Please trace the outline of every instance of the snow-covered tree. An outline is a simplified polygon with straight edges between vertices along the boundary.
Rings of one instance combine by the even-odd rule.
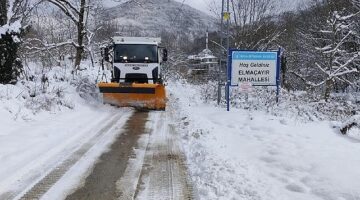
[[[31,9],[36,3],[30,0],[1,0],[0,3],[0,67],[0,83],[4,84],[16,82],[17,77],[19,74],[21,67],[21,63],[17,55],[18,50],[19,46],[21,33],[24,29],[24,21],[28,13]]]
[[[343,89],[353,84],[356,80],[356,76],[359,71],[358,66],[354,63],[359,57],[359,53],[357,47],[360,45],[353,27],[356,25],[356,19],[357,13],[354,13],[351,9],[349,1],[323,1],[321,5],[316,5],[309,10],[313,13],[309,16],[309,12],[304,13],[303,21],[306,21],[299,30],[298,42],[301,49],[298,49],[298,55],[302,57],[302,66],[298,67],[296,72],[292,71],[297,77],[301,78],[308,87],[313,88],[322,88],[323,92],[322,99],[329,100],[331,91]]]
[[[356,36],[356,40],[358,41],[357,45],[359,46],[356,47],[358,52],[360,52],[360,43],[359,45],[360,38],[360,23],[355,23],[354,26],[354,32]],[[360,20],[360,0],[353,0],[353,4],[356,10],[357,15],[354,17],[354,21],[357,22],[359,22]],[[357,81],[353,88],[354,89],[357,91],[360,91],[360,78],[357,78]],[[356,59],[354,63],[356,64],[354,65],[360,66],[360,57]]]
[[[82,59],[86,56],[93,58],[93,54],[94,44],[102,42],[103,38],[107,38],[104,34],[107,27],[103,27],[105,24],[101,18],[103,13],[102,6],[102,2],[98,1],[82,0],[69,0],[65,1],[61,0],[44,0],[42,4],[37,9],[33,11],[31,20],[33,29],[26,39],[24,49],[26,50],[25,54],[29,57],[44,62],[45,66],[50,66],[54,65],[54,60],[59,66],[66,57],[74,61],[74,73],[78,70]],[[102,37],[100,38],[95,36],[98,35]]]
[[[75,25],[77,30],[76,37],[76,41],[71,41],[72,45],[75,47],[76,51],[75,62],[74,64],[75,70],[79,69],[81,61],[82,60],[85,48],[85,37],[87,33],[87,29],[86,25],[88,17],[90,0],[46,0],[49,2],[59,8]]]
[[[45,3],[34,9],[31,15],[31,28],[26,36],[23,41],[22,50],[22,54],[29,60],[37,62],[41,62],[43,66],[53,66],[56,64],[60,66],[62,61],[69,55],[72,55],[73,50],[75,49],[72,44],[72,39],[76,28],[73,24],[62,12],[57,9],[51,8],[49,10],[49,4]]]
[[[352,48],[353,44],[357,42],[355,33],[352,29],[354,14],[345,15],[338,11],[334,11],[331,15],[326,24],[322,28],[319,33],[320,38],[317,41],[318,46],[316,50],[320,51],[323,58],[314,64],[323,74],[324,79],[314,85],[319,86],[324,85],[324,99],[328,100],[330,96],[330,92],[334,89],[334,84],[338,83],[339,84],[352,85],[354,80],[351,79],[351,75],[359,72],[358,68],[354,65],[354,61],[359,57],[359,52]]]
[[[360,0],[352,0],[354,6],[359,10],[360,10]]]

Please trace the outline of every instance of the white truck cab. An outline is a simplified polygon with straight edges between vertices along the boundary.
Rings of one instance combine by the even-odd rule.
[[[112,78],[111,82],[126,83],[162,83],[162,78],[161,74],[162,66],[163,62],[167,61],[167,49],[160,47],[161,38],[140,37],[113,37],[113,43],[112,47],[113,51],[112,58],[113,71],[112,72]],[[110,61],[109,56],[109,51],[107,48],[105,51],[105,60]]]

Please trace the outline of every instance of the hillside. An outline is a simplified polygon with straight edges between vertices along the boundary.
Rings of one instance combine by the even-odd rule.
[[[114,23],[119,27],[120,34],[139,36],[157,36],[163,32],[172,33],[184,36],[191,37],[202,34],[206,31],[206,29],[212,30],[216,29],[215,23],[216,21],[213,17],[206,14],[185,4],[182,4],[173,0],[132,0],[114,7],[110,8],[105,11],[105,19]]]

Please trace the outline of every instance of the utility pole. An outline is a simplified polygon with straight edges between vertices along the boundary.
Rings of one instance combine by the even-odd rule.
[[[223,85],[223,81],[222,78],[224,75],[222,70],[223,62],[227,63],[229,46],[230,23],[230,0],[222,0],[221,18],[220,37],[220,46],[224,48],[224,42],[226,45],[226,58],[224,58],[225,51],[224,53],[222,49],[220,52],[219,58],[218,79],[218,97],[217,101],[218,105],[220,104],[221,100],[221,93]],[[228,66],[225,72],[226,74],[228,71]],[[224,77],[227,77],[227,73],[226,76]],[[227,89],[226,92],[228,92]]]
[[[206,36],[206,49],[209,49],[209,33],[207,29]]]
[[[230,71],[229,53],[230,45],[230,21],[231,17],[230,10],[230,0],[227,0],[227,9],[226,18],[227,22],[226,33],[226,44],[227,52],[226,57],[227,65],[226,80],[227,78],[226,87],[226,91],[227,111],[229,111],[230,110],[229,105],[230,98],[229,100],[230,92],[230,75],[229,77]]]

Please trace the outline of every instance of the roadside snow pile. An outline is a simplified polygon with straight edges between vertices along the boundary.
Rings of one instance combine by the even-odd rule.
[[[0,124],[7,124],[11,121],[20,119],[24,120],[28,119],[31,114],[30,110],[26,109],[23,108],[24,103],[24,99],[21,97],[22,91],[20,87],[12,85],[1,85],[0,83],[0,105],[1,103],[0,110]]]
[[[79,71],[77,75],[72,75],[71,70],[64,67],[60,67],[46,68],[40,67],[34,63],[31,63],[25,71],[23,79],[18,81],[17,85],[0,85],[0,100],[1,104],[0,108],[1,120],[22,120],[27,121],[32,119],[34,115],[44,111],[52,113],[60,112],[64,110],[74,109],[77,105],[87,103],[100,103],[96,86],[97,71],[96,69],[88,68],[87,70]]]
[[[90,68],[80,71],[74,77],[66,67],[40,68],[41,65],[31,64],[25,73],[26,77],[15,85],[0,85],[0,175],[0,199],[16,199],[55,169],[58,170],[51,180],[60,179],[65,171],[70,168],[70,178],[66,175],[66,187],[61,187],[58,191],[66,189],[77,184],[102,153],[108,149],[108,145],[116,138],[127,120],[132,113],[131,109],[121,109],[102,104],[98,99],[95,82],[99,70]],[[44,185],[45,188],[52,185]]]
[[[239,91],[239,88],[231,87],[230,95],[231,107],[234,108],[265,111],[273,115],[279,116],[296,118],[303,121],[320,121],[327,120],[344,121],[353,116],[355,113],[360,112],[360,108],[359,104],[360,100],[360,93],[332,95],[332,98],[330,102],[319,101],[319,100],[312,97],[306,92],[288,92],[282,89],[280,97],[279,103],[276,103],[276,87],[256,87],[247,95]],[[204,101],[215,104],[217,99],[217,83],[213,82],[208,83],[203,85],[199,85],[201,94],[199,94]],[[226,101],[222,101],[222,106],[226,105]]]
[[[182,140],[191,176],[200,198],[205,199],[282,200],[295,199],[299,200],[318,199],[340,199],[349,200],[360,199],[360,171],[358,171],[360,150],[359,142],[339,134],[337,129],[333,129],[329,121],[303,123],[296,118],[275,116],[268,112],[264,111],[237,109],[227,112],[222,108],[203,103],[200,86],[187,85],[179,81],[169,83],[170,103],[179,115],[177,121],[178,130],[182,135]]]
[[[351,118],[341,125],[340,130],[341,133],[345,135],[346,134],[353,138],[359,139],[360,141],[360,115],[356,115],[352,117]]]

